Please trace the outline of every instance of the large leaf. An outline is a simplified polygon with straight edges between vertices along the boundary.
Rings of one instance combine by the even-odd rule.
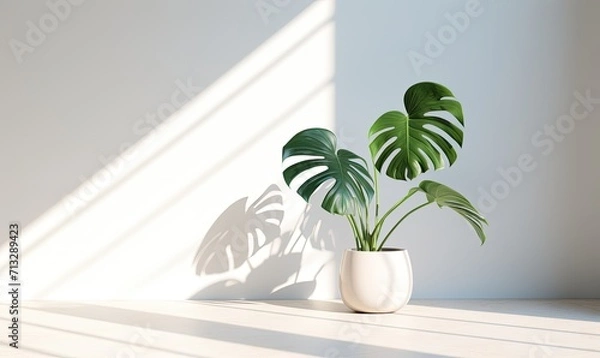
[[[334,184],[330,187],[325,195],[321,206],[330,213],[342,215],[354,214],[369,204],[374,194],[373,181],[367,169],[367,165],[364,159],[350,151],[343,149],[337,149],[336,135],[327,129],[317,128],[311,128],[298,133],[283,147],[282,160],[295,157],[298,161],[284,169],[283,174],[286,183],[290,186],[293,180],[297,178],[301,180],[307,177],[296,190],[301,197],[308,202],[317,189],[327,182],[333,180]]]
[[[391,178],[405,180],[410,180],[432,168],[437,170],[444,167],[444,155],[451,166],[457,158],[457,154],[452,144],[443,134],[462,147],[463,133],[461,128],[464,124],[461,104],[455,99],[451,91],[439,84],[428,82],[422,82],[411,86],[405,94],[404,99],[407,114],[396,111],[387,112],[377,119],[370,129],[369,133],[371,154],[377,170],[383,172],[384,163],[389,162],[385,173]],[[435,115],[439,111],[448,113],[456,119],[456,125],[449,120]]]
[[[419,185],[419,190],[425,193],[428,201],[437,203],[439,207],[447,207],[453,210],[464,218],[474,229],[483,245],[486,239],[484,229],[484,225],[487,225],[487,221],[477,210],[464,196],[452,189],[442,184],[428,180],[424,180]]]

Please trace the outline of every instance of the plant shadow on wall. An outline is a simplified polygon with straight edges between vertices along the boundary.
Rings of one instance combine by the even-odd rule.
[[[301,265],[308,248],[312,250],[333,251],[335,247],[334,229],[330,226],[331,220],[323,220],[325,214],[322,210],[306,205],[297,219],[292,221],[291,230],[282,230],[285,214],[282,192],[276,184],[272,184],[254,201],[248,205],[248,197],[241,198],[233,203],[217,218],[203,238],[194,258],[195,274],[209,283],[189,299],[258,299],[307,298],[312,295],[316,287],[316,279],[323,269],[332,259],[320,263],[306,274],[301,274],[301,266],[306,270],[305,265]]]

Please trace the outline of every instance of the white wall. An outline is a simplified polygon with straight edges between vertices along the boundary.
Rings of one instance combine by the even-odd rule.
[[[599,169],[593,166],[599,112],[593,110],[557,140],[548,143],[546,134],[534,135],[571,110],[575,92],[600,97],[599,45],[595,18],[600,6],[592,1],[569,2],[549,1],[481,1],[479,5],[464,1],[425,2],[393,1],[225,1],[127,2],[89,0],[71,9],[53,32],[18,58],[10,48],[11,38],[26,43],[27,21],[37,22],[50,11],[44,2],[0,3],[0,33],[5,44],[0,53],[3,118],[0,122],[1,163],[7,174],[0,176],[0,221],[19,220],[24,228],[22,272],[26,298],[56,299],[298,297],[327,298],[337,296],[336,273],[341,251],[353,244],[343,220],[325,215],[317,206],[306,211],[303,202],[281,184],[280,147],[297,130],[315,125],[335,129],[345,146],[366,155],[366,133],[371,122],[384,111],[402,107],[402,93],[415,81],[430,80],[447,84],[465,106],[466,140],[455,167],[422,176],[448,183],[478,203],[490,221],[487,244],[480,247],[469,227],[449,211],[430,208],[409,219],[391,244],[409,248],[415,271],[415,297],[596,297],[600,295],[600,244],[596,214],[600,206]],[[426,56],[427,33],[436,34],[451,22],[445,15],[468,9],[472,15],[467,27],[420,67],[410,62],[417,52]],[[499,170],[515,166],[522,155],[529,155],[536,165],[494,205],[484,205],[481,192],[502,187]],[[383,186],[387,206],[409,186],[387,180]],[[240,243],[240,231],[257,229],[255,246]],[[229,261],[209,256],[222,249]],[[204,255],[199,267],[194,258],[199,249]]]

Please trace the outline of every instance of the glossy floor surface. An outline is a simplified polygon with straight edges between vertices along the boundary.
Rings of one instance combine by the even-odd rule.
[[[94,302],[26,302],[21,312],[19,350],[8,348],[8,306],[3,305],[0,310],[2,324],[0,356],[5,357],[251,357],[295,357],[310,356],[333,357],[414,357],[442,356],[463,357],[600,357],[600,300],[492,300],[460,301],[414,301],[397,313],[380,315],[358,314],[349,311],[338,301],[162,301]]]

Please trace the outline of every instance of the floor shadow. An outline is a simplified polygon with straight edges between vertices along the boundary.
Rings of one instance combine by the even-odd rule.
[[[581,334],[583,333],[575,330],[563,329],[550,328],[544,327],[545,328],[534,327],[530,325],[522,325],[506,323],[501,323],[496,320],[492,322],[481,319],[466,319],[443,317],[437,317],[429,315],[415,314],[400,312],[399,314],[403,316],[413,317],[417,318],[432,319],[442,321],[463,323],[470,324],[476,324],[489,326],[514,328],[521,329],[539,329],[544,331],[551,332],[573,334]],[[585,334],[587,335],[600,337],[600,334],[586,332]]]
[[[82,331],[74,329],[66,329],[51,325],[28,322],[24,323],[29,327],[35,327],[54,331],[69,334],[88,337],[109,342],[113,344],[117,343],[128,345],[132,343],[130,341],[111,338],[96,334],[84,333]],[[152,347],[152,350],[162,352],[167,355],[174,355],[181,357],[199,358],[201,356],[189,354],[175,350],[156,347]],[[61,356],[55,355],[46,351],[43,352],[25,345],[18,348],[24,350],[25,350],[60,358],[69,358],[61,351]]]
[[[315,311],[320,311],[340,313],[361,314],[353,311],[346,307],[343,303],[334,301],[312,300],[296,301],[298,300],[266,300],[261,302],[273,305],[297,309],[301,309]]]
[[[566,299],[564,300],[479,300],[475,301],[465,300],[454,300],[436,301],[420,300],[412,303],[422,306],[450,309],[475,311],[506,314],[524,316],[530,316],[583,321],[600,322],[600,302],[596,300],[572,299]]]
[[[374,357],[439,357],[439,355],[433,355],[420,352],[416,352],[336,339],[318,337],[295,333],[290,333],[267,329],[244,326],[220,322],[162,314],[90,304],[78,304],[73,306],[55,306],[37,307],[33,309],[53,313],[114,323],[135,326],[150,326],[155,330],[245,345],[249,347],[258,347],[309,355],[331,357],[342,357],[356,355]],[[204,352],[200,350],[199,354],[207,354],[211,352]]]
[[[303,316],[302,310],[329,312],[354,315],[369,314],[355,312],[346,307],[343,303],[334,301],[306,300],[301,301],[293,300],[261,300],[259,303],[295,309],[294,313],[290,312],[281,313],[281,314],[291,316]],[[437,320],[441,321],[452,322],[500,327],[506,327],[520,329],[539,329],[550,332],[573,334],[580,334],[583,333],[575,330],[550,328],[546,327],[542,328],[508,323],[503,323],[496,320],[452,318],[448,317],[438,317],[434,315],[428,315],[409,313],[405,310],[401,310],[397,312],[392,313],[400,316],[413,317],[420,319]],[[256,303],[253,301],[204,301],[200,304],[221,305],[236,309],[243,303],[248,304]],[[416,306],[424,306],[421,300],[413,303]],[[600,336],[600,334],[586,332],[585,335]],[[263,310],[252,309],[258,312],[267,312]],[[245,310],[250,310],[247,308],[239,308]],[[328,319],[322,317],[319,319]]]
[[[284,231],[281,227],[284,217],[282,192],[277,185],[272,184],[255,200],[249,205],[247,197],[238,200],[229,206],[215,221],[201,241],[194,260],[195,275],[206,278],[216,275],[232,272],[245,266],[251,269],[243,281],[236,279],[222,279],[196,292],[189,299],[302,299],[309,298],[315,290],[317,277],[328,262],[323,263],[310,279],[300,278],[300,270],[307,245],[316,250],[332,251],[335,247],[334,230],[329,220],[323,220],[323,209],[307,205],[290,229]],[[252,263],[253,256],[260,251],[267,252],[267,257],[257,265]]]

